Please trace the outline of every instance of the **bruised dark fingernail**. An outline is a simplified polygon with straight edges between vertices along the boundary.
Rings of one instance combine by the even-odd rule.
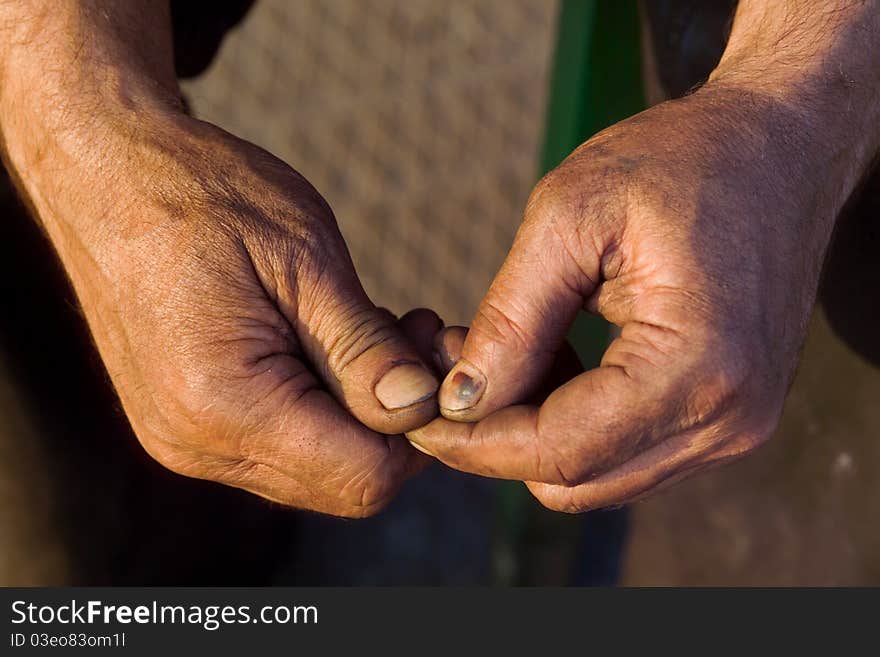
[[[420,365],[412,363],[404,363],[393,368],[386,373],[375,386],[374,393],[379,402],[388,410],[395,410],[408,407],[427,400],[435,394],[439,386],[437,379],[427,370]]]
[[[459,363],[447,378],[442,387],[439,401],[442,408],[451,411],[461,411],[471,408],[478,403],[485,389],[485,377],[474,368]]]

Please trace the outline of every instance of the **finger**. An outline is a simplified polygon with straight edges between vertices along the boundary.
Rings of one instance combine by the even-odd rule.
[[[433,342],[437,334],[443,327],[443,321],[433,310],[422,308],[416,308],[403,315],[398,322],[398,326],[415,347],[424,363],[433,364]]]
[[[556,481],[551,474],[540,473],[542,467],[536,462],[534,450],[538,440],[535,428],[538,409],[532,406],[512,406],[501,410],[476,423],[463,423],[440,417],[422,427],[406,433],[407,439],[418,449],[436,458],[454,469],[484,476],[516,480],[533,479],[543,481]]]
[[[335,267],[325,267],[317,272],[298,272],[297,298],[284,305],[283,310],[293,325],[310,361],[334,396],[358,419],[372,429],[387,434],[396,434],[424,424],[437,414],[436,393],[439,383],[429,364],[424,362],[416,347],[404,334],[391,314],[374,306],[362,288],[346,253],[336,256]],[[307,288],[301,281],[310,278],[313,284]]]
[[[379,306],[377,308],[379,312],[386,316],[392,321],[398,321],[398,318],[392,311],[385,307]]]
[[[548,373],[535,394],[528,400],[532,403],[540,403],[554,390],[584,371],[576,350],[565,340],[556,355]],[[433,359],[441,374],[446,375],[459,359],[467,334],[467,328],[454,326],[445,328],[437,333],[434,339],[434,354]]]
[[[520,231],[509,254],[482,302],[472,323],[459,361],[446,378],[439,393],[441,413],[452,420],[471,421],[483,418],[497,409],[523,401],[534,392],[548,371],[576,314],[592,292],[599,268],[599,254],[590,252],[589,261],[575,262],[570,255],[571,251],[557,231],[545,227],[553,224],[552,218],[544,217],[527,218]]]
[[[460,423],[439,419],[406,436],[416,445],[455,468],[482,475],[573,486],[606,472],[668,437],[710,422],[717,418],[703,409],[715,406],[714,401],[696,398],[701,389],[719,390],[707,366],[701,367],[682,355],[673,362],[665,362],[656,352],[681,353],[681,349],[670,343],[678,339],[662,330],[633,324],[626,327],[607,352],[600,367],[580,375],[555,390],[540,407],[514,406],[500,410],[475,423]],[[702,384],[694,374],[701,371],[709,379]]]
[[[360,517],[371,515],[387,505],[402,484],[426,464],[429,460],[398,437],[381,435],[369,429],[352,417],[331,395],[314,385],[303,390],[300,377],[279,386],[271,386],[269,395],[261,396],[260,406],[253,409],[250,424],[255,428],[238,443],[235,458],[215,461],[214,471],[201,469],[199,476],[239,487],[284,504],[339,516]],[[207,459],[202,458],[199,465],[203,469]],[[252,384],[260,387],[259,379]]]
[[[459,326],[453,326],[442,329],[434,336],[432,360],[440,373],[445,376],[460,358],[462,349],[468,332],[467,328]]]
[[[526,482],[529,489],[543,505],[553,510],[575,513],[631,503],[663,490],[700,471],[742,458],[746,451],[706,450],[707,444],[714,442],[709,437],[685,433],[674,437],[638,455],[629,461],[590,481],[573,487],[535,482]]]

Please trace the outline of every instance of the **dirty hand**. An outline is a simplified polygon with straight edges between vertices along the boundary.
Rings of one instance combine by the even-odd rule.
[[[14,22],[25,27],[9,42],[36,44],[25,52],[13,49],[4,58],[9,81],[0,106],[7,162],[58,252],[74,286],[104,362],[138,438],[149,453],[170,470],[243,488],[281,503],[344,516],[369,516],[387,503],[404,480],[428,460],[397,435],[435,418],[437,379],[391,314],[376,308],[364,293],[328,204],[302,176],[263,150],[182,113],[170,63],[153,61],[149,77],[141,69],[151,61],[127,57],[124,50],[140,35],[134,3],[109,4],[105,13],[88,13],[95,3],[51,5],[36,20]],[[133,23],[134,34],[129,42],[103,33],[113,21]],[[96,27],[84,40],[78,32],[91,19]],[[37,70],[45,71],[40,85],[32,85]]]
[[[708,85],[687,98],[663,104],[612,127],[585,143],[535,187],[513,247],[482,303],[438,396],[443,417],[407,435],[414,444],[455,468],[494,477],[524,480],[535,496],[549,508],[574,512],[626,502],[702,469],[742,456],[766,440],[777,424],[813,306],[822,260],[837,214],[876,149],[877,126],[855,110],[843,117],[844,98],[823,98],[822,80],[804,78],[788,88],[765,73],[767,91],[737,68],[721,67]],[[621,327],[598,367],[559,386],[540,406],[525,404],[551,365],[575,315],[583,307]]]

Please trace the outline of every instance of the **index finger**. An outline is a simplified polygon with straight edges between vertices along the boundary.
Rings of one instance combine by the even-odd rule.
[[[495,412],[475,423],[461,423],[440,418],[406,435],[413,443],[452,467],[484,476],[566,485],[576,485],[608,471],[670,435],[685,430],[707,418],[689,412],[687,378],[688,364],[682,361],[676,370],[662,372],[647,363],[629,336],[621,335],[609,349],[600,367],[580,375],[555,390],[541,406],[513,406]]]
[[[416,451],[400,436],[386,436],[369,429],[352,416],[326,391],[318,387],[318,382],[297,360],[280,354],[263,373],[253,378],[241,393],[251,399],[247,412],[220,419],[205,429],[218,438],[203,447],[188,445],[184,455],[178,450],[172,457],[178,471],[244,489],[282,504],[339,516],[362,517],[375,513],[389,502],[406,479],[424,466],[428,459]],[[164,445],[145,445],[161,462]],[[279,386],[277,375],[286,368],[288,375]]]

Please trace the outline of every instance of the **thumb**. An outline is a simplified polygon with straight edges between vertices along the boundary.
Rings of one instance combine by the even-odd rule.
[[[461,358],[447,376],[440,390],[439,399],[441,413],[447,418],[462,421],[476,421],[501,408],[524,401],[535,393],[549,372],[564,342],[566,334],[577,313],[593,290],[599,267],[599,256],[595,255],[592,262],[575,262],[558,231],[552,229],[553,215],[528,219],[519,231],[509,254],[479,307],[461,351]]]
[[[583,366],[575,349],[568,341],[564,340],[555,356],[546,377],[542,380],[538,389],[527,401],[531,404],[541,405],[552,392],[583,372]],[[461,352],[468,333],[468,328],[457,326],[450,326],[442,329],[435,334],[433,341],[433,359],[436,367],[443,375],[447,374],[461,357]]]
[[[300,296],[295,323],[297,335],[310,361],[331,392],[360,421],[373,430],[387,434],[399,434],[425,424],[437,415],[436,393],[439,381],[414,344],[404,333],[393,314],[374,305],[363,289],[352,267],[338,267],[332,274],[323,276],[309,294]],[[428,313],[427,321],[435,321],[434,333],[443,326],[434,313]]]

